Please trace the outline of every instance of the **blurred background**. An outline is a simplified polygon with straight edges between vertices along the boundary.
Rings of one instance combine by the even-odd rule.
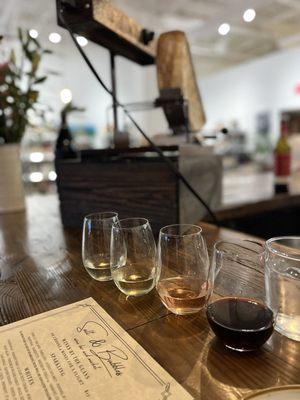
[[[279,135],[280,123],[283,113],[289,117],[289,139],[292,144],[292,171],[298,171],[300,164],[297,160],[300,124],[300,2],[296,0],[151,0],[115,0],[114,3],[145,26],[159,33],[171,30],[182,30],[186,32],[190,43],[195,69],[207,119],[206,124],[198,135],[203,146],[212,147],[214,152],[222,156],[224,169],[223,184],[223,204],[242,200],[233,198],[232,187],[237,184],[251,185],[251,173],[245,177],[245,172],[252,171],[269,174],[273,167],[273,150]],[[29,30],[30,36],[38,39],[42,47],[49,49],[52,53],[42,58],[40,74],[48,76],[40,89],[39,104],[43,116],[32,113],[22,144],[23,175],[27,191],[49,192],[55,190],[54,150],[61,121],[61,110],[71,101],[75,106],[85,110],[70,113],[68,123],[77,149],[108,148],[112,141],[112,116],[111,99],[98,85],[76,50],[67,32],[57,26],[55,0],[9,0],[0,4],[0,33],[3,37],[0,53],[0,64],[4,64],[11,49],[18,46],[17,27]],[[117,75],[118,97],[124,103],[151,101],[158,97],[156,70],[155,66],[142,67],[118,56],[117,61]],[[110,86],[109,52],[82,37],[78,37],[78,41],[87,53],[106,83]],[[170,134],[168,125],[161,109],[155,109],[134,114],[148,134],[152,136]],[[131,146],[144,145],[143,141],[124,115],[119,112],[120,127],[129,133]],[[222,128],[229,130],[227,136],[219,133]]]

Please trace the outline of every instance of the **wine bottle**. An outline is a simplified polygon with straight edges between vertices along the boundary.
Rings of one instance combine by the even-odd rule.
[[[280,136],[277,142],[274,153],[274,175],[275,173],[274,185],[275,193],[287,193],[289,190],[289,183],[291,160],[291,150],[287,140],[288,132],[288,122],[284,117],[281,122]]]
[[[76,158],[77,156],[76,152],[73,147],[72,142],[72,137],[67,124],[67,111],[66,113],[64,109],[61,113],[61,122],[60,129],[58,134],[58,138],[56,144],[56,152],[55,150],[56,159],[67,158]]]

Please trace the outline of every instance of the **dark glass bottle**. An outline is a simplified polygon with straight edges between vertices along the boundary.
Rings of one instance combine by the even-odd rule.
[[[275,193],[287,193],[289,190],[289,182],[291,162],[291,150],[287,140],[288,134],[288,123],[286,119],[282,119],[281,124],[280,136],[277,142],[274,153],[274,170],[275,178],[274,185]]]
[[[72,136],[68,127],[67,120],[67,113],[63,110],[61,113],[61,125],[59,131],[57,140],[56,145],[55,155],[56,159],[63,159],[76,158],[77,154],[72,144]]]

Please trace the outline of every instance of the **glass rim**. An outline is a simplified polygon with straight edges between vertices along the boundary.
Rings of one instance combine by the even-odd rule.
[[[166,226],[165,226],[160,229],[159,235],[162,235],[170,237],[180,237],[191,236],[195,235],[202,234],[203,230],[200,226],[193,224],[171,224]],[[186,233],[180,234],[170,233],[164,232],[164,230],[172,227],[183,227],[196,228],[197,230],[197,232]]]
[[[258,245],[262,247],[261,253],[259,252],[256,253],[258,254],[262,254],[264,251],[264,245],[265,244],[254,241],[253,241],[249,239],[237,239],[233,240],[219,240],[216,242],[215,243],[213,247],[214,251],[219,253],[223,253],[229,256],[229,255],[232,256],[232,255],[239,256],[239,254],[232,252],[234,251],[228,251],[226,252],[218,247],[221,245],[224,244],[236,245],[240,246],[248,242],[248,243]],[[248,249],[248,250],[252,251],[256,251],[249,248]]]
[[[141,217],[130,217],[128,218],[124,218],[117,221],[113,224],[113,228],[116,228],[124,230],[130,230],[136,228],[144,227],[148,225],[150,226],[149,221],[148,219]],[[141,221],[139,223],[130,225],[131,226],[122,226],[122,223],[127,222],[129,221],[134,223],[135,222]]]
[[[272,252],[272,253],[284,258],[296,261],[300,261],[300,254],[299,255],[299,256],[292,254],[286,253],[282,251],[278,250],[273,247],[272,248],[272,243],[277,242],[275,243],[279,244],[278,241],[285,240],[298,240],[300,243],[300,236],[281,236],[277,237],[271,238],[266,241],[266,246],[269,251]],[[300,253],[300,249],[299,248],[299,253]]]
[[[104,211],[106,212],[98,212],[92,213],[85,215],[84,220],[105,220],[109,219],[118,218],[118,213],[109,211]]]

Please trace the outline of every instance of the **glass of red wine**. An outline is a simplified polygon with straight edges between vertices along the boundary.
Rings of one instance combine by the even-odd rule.
[[[274,314],[267,306],[265,300],[264,271],[262,260],[264,247],[258,243],[245,240],[232,242],[222,241],[215,243],[213,257],[209,272],[210,293],[208,297],[206,313],[209,324],[217,337],[227,348],[241,352],[255,351],[263,345],[270,337],[274,329]]]

